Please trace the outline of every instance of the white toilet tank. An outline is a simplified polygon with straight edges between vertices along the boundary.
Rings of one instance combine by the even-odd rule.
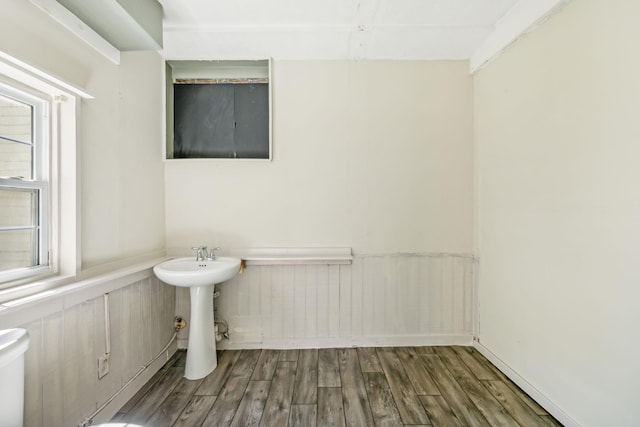
[[[29,343],[29,335],[25,329],[16,328],[12,329],[0,330],[0,418],[3,427],[23,427],[24,400],[24,354],[28,347]]]

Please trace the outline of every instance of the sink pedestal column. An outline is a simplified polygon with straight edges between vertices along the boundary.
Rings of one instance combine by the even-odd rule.
[[[206,376],[216,368],[217,363],[215,333],[213,303],[214,284],[209,285],[190,287],[190,298],[191,308],[189,337],[185,370],[184,377],[190,380],[200,379]]]

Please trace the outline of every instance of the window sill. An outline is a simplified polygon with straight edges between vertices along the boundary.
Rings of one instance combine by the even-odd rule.
[[[52,275],[50,266],[35,266],[31,267],[20,268],[16,269],[3,271],[0,275],[1,280],[0,283],[0,301],[2,301],[2,294],[4,290],[16,287],[20,287],[22,284],[26,284],[44,279]]]
[[[16,288],[0,291],[0,297],[3,302],[0,305],[0,329],[19,326],[97,297],[153,275],[152,267],[167,258],[163,257],[147,261],[80,280],[73,276],[58,276],[27,284],[19,287],[21,293],[30,289],[46,288],[42,291],[37,291],[27,296],[11,299],[11,295],[16,293]]]

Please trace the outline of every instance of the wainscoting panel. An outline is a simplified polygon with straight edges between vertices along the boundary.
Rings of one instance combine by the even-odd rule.
[[[219,348],[290,348],[373,345],[471,344],[473,325],[472,312],[474,259],[470,256],[442,254],[395,255],[355,256],[352,264],[332,265],[325,264],[249,265],[242,274],[216,287],[220,294],[215,303],[215,318],[228,322],[230,339],[219,342]],[[177,304],[181,314],[188,316],[189,293],[179,289]],[[181,332],[179,345],[185,348],[188,331]]]
[[[27,324],[14,326],[27,329],[30,336],[30,344],[25,356],[25,427],[76,426],[103,404],[147,362],[164,347],[171,337],[175,305],[175,292],[174,287],[163,284],[149,271],[148,277],[109,293],[109,309],[111,332],[111,357],[110,372],[101,379],[97,378],[98,357],[105,353],[105,325],[104,298],[100,296],[34,320]],[[127,401],[137,389],[133,383],[124,395],[123,402]],[[110,414],[103,414],[96,422],[108,420],[119,407]],[[167,357],[159,359],[160,365],[166,361]]]

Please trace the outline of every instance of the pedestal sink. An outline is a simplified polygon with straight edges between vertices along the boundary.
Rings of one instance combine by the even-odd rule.
[[[196,261],[193,257],[168,260],[153,267],[153,271],[160,280],[170,285],[189,288],[191,305],[189,338],[185,371],[185,378],[192,380],[203,378],[213,371],[217,365],[213,304],[214,285],[230,279],[238,273],[241,259],[228,257],[218,257],[213,260]]]

